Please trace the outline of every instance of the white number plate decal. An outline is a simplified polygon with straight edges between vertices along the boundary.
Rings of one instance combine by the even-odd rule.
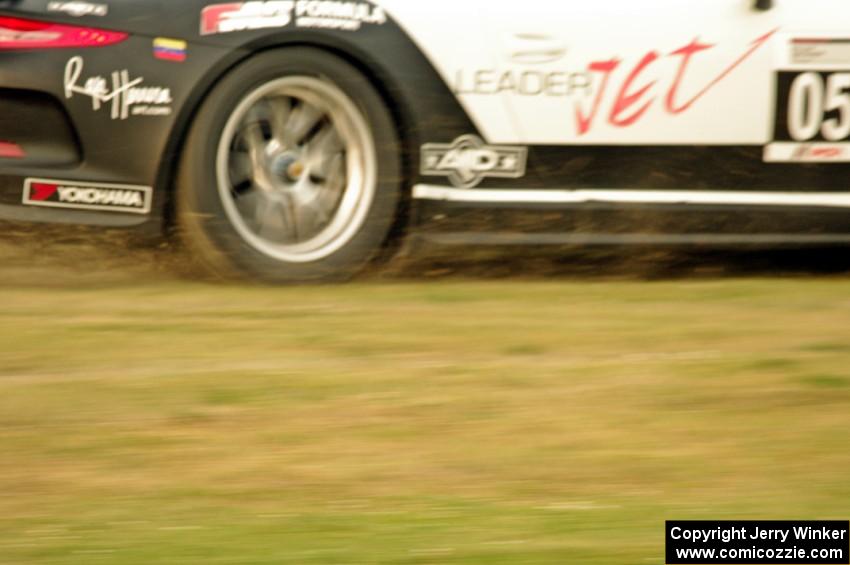
[[[774,142],[765,147],[764,160],[770,162],[850,162],[850,71],[825,71],[807,70],[803,71],[782,71],[777,74],[777,95],[775,127],[773,136]]]

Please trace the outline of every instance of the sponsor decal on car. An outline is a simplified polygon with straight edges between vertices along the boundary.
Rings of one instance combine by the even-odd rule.
[[[206,6],[202,11],[201,18],[201,35],[207,35],[270,28],[279,28],[287,26],[291,22],[294,5],[294,0],[269,0],[267,1],[233,2]]]
[[[168,61],[179,62],[184,62],[187,57],[187,41],[165,38],[155,38],[153,41],[153,52],[155,58]]]
[[[564,58],[566,54],[566,47],[555,38],[544,35],[528,34],[515,34],[508,39],[509,49],[505,55],[511,66],[495,67],[483,69],[459,69],[455,74],[453,88],[456,95],[503,95],[566,97],[581,94],[588,96],[593,93],[593,82],[591,72],[584,70],[557,70],[534,68],[542,65],[554,63]]]
[[[151,187],[43,179],[29,178],[24,182],[23,204],[59,208],[147,214],[151,211],[152,191]]]
[[[850,62],[850,38],[822,37],[794,37],[787,44],[790,54],[790,63],[797,65],[842,65],[847,66]]]
[[[650,50],[633,66],[624,79],[617,71],[621,69],[622,58],[616,56],[609,59],[601,59],[590,62],[587,66],[599,87],[588,107],[583,108],[577,103],[575,110],[576,129],[579,136],[586,134],[593,128],[600,111],[606,113],[608,125],[621,128],[630,127],[640,122],[653,105],[662,105],[665,112],[673,117],[687,111],[757,53],[779,31],[775,28],[753,40],[738,57],[730,61],[720,72],[688,99],[681,94],[682,84],[699,53],[713,49],[716,45],[702,42],[698,37],[682,47],[666,53]],[[678,58],[677,70],[663,96],[653,96],[653,91],[657,91],[659,81],[647,78],[645,74],[650,67],[667,57]],[[616,95],[607,113],[602,107],[610,97],[608,87],[613,84]]]
[[[764,159],[767,162],[850,162],[850,143],[805,143],[783,142],[775,142],[765,146]]]
[[[566,57],[567,49],[563,42],[555,37],[544,34],[530,33],[515,33],[508,40],[509,48],[506,54],[511,62],[524,65],[540,65],[554,63]]]
[[[384,10],[380,7],[361,2],[352,2],[321,0],[297,0],[295,8],[296,22],[296,27],[311,28],[338,29],[352,31],[360,29],[363,24],[383,25],[387,19]]]
[[[452,70],[450,85],[458,96],[503,96],[520,108],[530,109],[529,99],[545,104],[541,98],[569,98],[569,104],[563,106],[566,115],[562,122],[570,139],[578,140],[585,136],[612,139],[612,130],[638,127],[662,129],[667,119],[686,114],[721,86],[765,48],[778,32],[778,28],[764,32],[739,48],[723,47],[729,54],[712,67],[709,55],[719,54],[718,45],[695,37],[688,42],[674,43],[636,53],[610,52],[579,60],[569,59],[567,47],[554,36],[515,33],[506,40],[501,63],[486,67],[458,67]],[[538,131],[550,131],[548,123],[537,122]]]
[[[763,158],[767,162],[850,162],[850,73],[846,70],[850,59],[850,39],[827,37],[798,37],[786,34],[782,43],[782,58],[776,73],[775,116],[772,142],[765,146]]]
[[[109,80],[103,76],[97,75],[82,79],[84,61],[81,56],[75,56],[67,62],[64,74],[64,90],[66,99],[71,99],[76,95],[90,97],[93,111],[98,111],[105,105],[111,105],[111,118],[124,120],[131,116],[169,116],[172,112],[172,96],[169,88],[144,84],[144,77],[132,78],[128,70],[113,71]]]
[[[514,146],[488,145],[476,135],[465,135],[448,144],[430,143],[422,146],[421,155],[421,174],[428,176],[448,176],[451,183],[460,188],[472,188],[480,183],[485,177],[510,178],[519,178],[525,175],[527,159],[527,148]]]
[[[284,28],[294,23],[295,27],[333,29],[356,31],[364,24],[380,25],[386,22],[386,16],[383,8],[363,2],[331,0],[267,0],[263,1],[236,2],[208,5],[202,10],[200,35],[207,35],[274,28]]]
[[[93,3],[82,1],[50,1],[47,5],[47,11],[52,12],[61,12],[75,17],[90,16],[106,16],[110,8],[105,4]]]
[[[496,95],[507,94],[525,96],[541,96],[566,97],[578,94],[589,95],[593,93],[591,73],[580,71],[576,72],[511,69],[480,69],[475,71],[458,70],[455,76],[454,92],[459,95],[471,94],[480,95]]]

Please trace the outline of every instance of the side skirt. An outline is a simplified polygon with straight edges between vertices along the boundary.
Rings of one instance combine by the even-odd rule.
[[[613,189],[539,190],[507,189],[462,189],[423,184],[414,186],[413,197],[419,199],[472,203],[515,204],[567,204],[600,203],[669,204],[769,206],[833,207],[850,208],[850,193],[822,192],[720,191],[674,190],[621,190]]]

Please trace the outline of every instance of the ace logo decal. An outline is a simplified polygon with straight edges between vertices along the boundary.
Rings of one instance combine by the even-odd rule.
[[[478,136],[468,135],[459,138],[450,144],[427,144],[422,147],[421,173],[427,176],[448,176],[451,183],[460,188],[471,188],[477,185],[486,177],[511,178],[519,178],[525,175],[527,158],[527,148],[510,146],[487,145]]]

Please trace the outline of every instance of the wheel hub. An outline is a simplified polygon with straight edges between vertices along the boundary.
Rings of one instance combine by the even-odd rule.
[[[273,156],[270,160],[269,168],[273,177],[288,185],[296,183],[302,176],[305,172],[306,168],[300,156],[293,152],[285,152]]]

